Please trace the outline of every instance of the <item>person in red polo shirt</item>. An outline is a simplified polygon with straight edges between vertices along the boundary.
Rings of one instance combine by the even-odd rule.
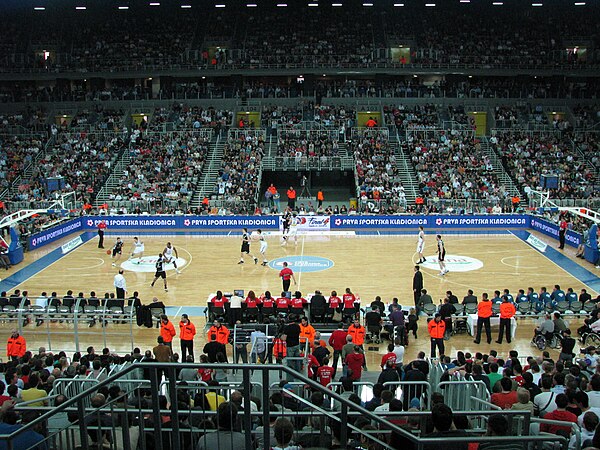
[[[297,195],[295,190],[291,185],[290,187],[287,191],[288,203],[288,207],[292,210],[296,209],[295,208],[296,197]]]
[[[283,286],[283,291],[289,291],[291,280],[293,280],[295,285],[296,283],[297,285],[293,271],[288,267],[288,263],[287,262],[283,262],[283,269],[280,271],[279,276],[282,280]]]
[[[104,234],[107,228],[106,222],[102,219],[99,224],[97,226],[99,239],[98,248],[103,249],[104,249]]]
[[[323,365],[317,369],[317,380],[322,386],[326,386],[332,382],[335,375],[335,369],[329,365],[329,358],[325,357],[323,360]]]
[[[357,301],[356,296],[352,293],[350,288],[346,288],[346,290],[342,297],[343,309],[344,313],[344,317],[353,317],[356,313],[356,305]]]
[[[292,312],[293,312],[300,315],[300,316],[304,315],[304,311],[303,309],[307,302],[302,296],[301,292],[300,291],[296,291],[293,298],[291,300],[290,304]]]
[[[289,307],[290,303],[289,299],[285,296],[285,292],[286,291],[282,292],[280,297],[275,300],[276,309],[280,311],[284,311],[287,312]]]

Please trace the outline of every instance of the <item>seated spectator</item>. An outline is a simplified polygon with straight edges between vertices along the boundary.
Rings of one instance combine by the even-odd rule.
[[[511,436],[509,423],[506,417],[502,415],[494,415],[488,418],[486,436],[492,436],[496,437],[503,436]],[[492,442],[481,443],[478,450],[523,450],[524,448],[523,444],[514,441],[512,442],[501,442],[496,441]]]
[[[434,432],[426,436],[429,437],[465,437],[469,435],[463,430],[453,428],[453,413],[451,408],[443,403],[440,403],[433,406],[431,412],[431,418],[434,428]],[[468,450],[468,442],[463,443],[447,443],[443,446],[447,450]],[[438,447],[437,445],[428,445],[424,447],[427,450],[432,450]]]
[[[572,427],[569,423],[577,424],[577,416],[570,412],[566,411],[568,404],[568,397],[564,394],[558,394],[556,397],[556,410],[550,412],[544,416],[544,419],[566,422],[565,425],[540,424],[540,432],[545,432],[570,437],[572,431]]]

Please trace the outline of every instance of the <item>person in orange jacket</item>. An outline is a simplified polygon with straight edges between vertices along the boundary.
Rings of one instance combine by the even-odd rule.
[[[441,313],[436,313],[433,320],[430,320],[428,324],[428,331],[430,335],[431,341],[431,358],[436,358],[436,346],[439,351],[440,357],[444,355],[445,351],[444,338],[446,327],[445,321],[441,317]]]
[[[491,331],[490,318],[492,315],[492,302],[490,301],[487,293],[482,293],[482,300],[478,304],[477,334],[474,343],[479,344],[481,339],[482,330],[485,325],[485,332],[486,330],[487,343],[490,344],[492,340],[491,335]]]
[[[196,333],[196,329],[194,324],[189,320],[188,314],[182,314],[182,318],[179,323],[180,333],[181,355],[181,361],[186,363],[186,353],[189,353],[190,356],[194,357],[193,346],[193,340]]]
[[[18,360],[19,358],[23,357],[26,351],[26,341],[24,337],[19,334],[17,330],[13,330],[12,333],[7,342],[7,357],[14,361]]]
[[[160,332],[160,336],[162,336],[165,345],[169,346],[172,350],[172,340],[176,334],[175,329],[172,323],[165,314],[161,314]]]
[[[507,343],[511,343],[511,335],[512,319],[516,313],[516,309],[513,303],[509,301],[508,297],[504,296],[503,301],[500,306],[500,318],[499,335],[498,339],[495,343],[501,344],[503,338],[504,330],[506,330],[506,339]]]
[[[318,206],[321,207],[323,203],[324,199],[324,195],[322,189],[319,189],[317,196]]]
[[[281,335],[279,335],[273,339],[273,356],[275,359],[276,363],[281,364],[283,360],[287,355],[287,345],[286,341],[281,338]]]
[[[302,317],[300,327],[300,343],[304,349],[307,341],[312,349],[314,345],[316,331],[313,326],[309,324],[307,317]]]
[[[347,335],[352,336],[352,343],[362,347],[365,339],[366,331],[365,327],[361,325],[359,319],[355,318],[353,324],[348,327]]]
[[[216,319],[213,323],[208,332],[207,335],[209,338],[214,333],[217,337],[216,341],[222,344],[227,345],[229,342],[230,332],[225,326],[221,324],[220,320]]]

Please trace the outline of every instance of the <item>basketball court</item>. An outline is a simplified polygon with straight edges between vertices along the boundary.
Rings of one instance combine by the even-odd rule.
[[[260,259],[258,265],[247,255],[244,264],[239,264],[241,233],[192,235],[188,233],[139,234],[145,245],[145,253],[141,259],[126,260],[132,250],[134,234],[110,232],[105,237],[105,248],[110,249],[119,235],[125,242],[123,256],[118,265],[125,270],[128,294],[138,291],[143,303],[148,304],[155,295],[168,306],[168,313],[176,325],[182,313],[187,313],[198,328],[196,347],[202,347],[206,339],[202,332],[205,322],[204,309],[209,294],[217,291],[254,290],[258,296],[268,289],[277,297],[283,288],[278,273],[285,260],[295,272],[297,285],[292,284],[291,291],[300,290],[305,296],[319,288],[326,296],[333,290],[341,293],[348,287],[360,298],[362,306],[368,306],[377,294],[388,304],[394,296],[405,306],[413,305],[412,286],[413,268],[416,261],[416,235],[369,234],[346,232],[299,235],[297,244],[290,242],[282,246],[280,233],[266,233],[268,266],[261,267],[258,242],[251,243],[251,252]],[[554,240],[535,234],[549,245],[544,254],[534,248],[517,232],[506,231],[493,234],[449,234],[444,236],[449,274],[440,277],[436,256],[436,245],[434,232],[426,230],[425,253],[427,260],[422,266],[425,287],[437,304],[449,289],[461,300],[471,288],[480,299],[482,293],[508,288],[514,296],[521,289],[547,287],[550,292],[556,283],[564,290],[571,286],[578,294],[583,287],[595,297],[599,281],[592,265],[581,266],[573,256],[574,250],[568,249],[563,253],[553,249]],[[69,238],[28,253],[16,272],[13,268],[1,282],[2,290],[26,289],[32,299],[43,291],[64,296],[67,290],[87,295],[93,290],[101,298],[105,292],[114,292],[113,278],[118,268],[111,265],[111,256],[97,246],[97,238],[93,232],[82,233],[83,243],[64,255],[57,251]],[[181,274],[177,274],[172,264],[167,265],[168,292],[164,292],[160,279],[152,288],[155,260],[168,241],[178,250],[178,264]],[[516,338],[512,344],[494,345],[500,352],[515,348],[523,354],[530,354],[535,350],[529,345],[535,320],[519,318]],[[456,350],[487,351],[487,346],[473,344],[471,336],[465,334],[452,337],[447,343],[447,354],[453,354]],[[426,330],[426,320],[421,318],[419,340],[412,340],[407,350],[408,357],[413,357],[420,349],[429,354],[429,341]],[[135,328],[134,343],[143,348],[153,347],[157,334],[157,329]],[[32,350],[45,343],[44,331],[29,324],[23,331]],[[72,348],[68,324],[55,323],[58,349],[63,338],[67,349]],[[111,350],[124,353],[131,350],[129,343],[116,339],[108,344]],[[379,353],[386,353],[382,344],[379,352],[370,352],[369,363],[379,365]],[[94,345],[93,329],[92,334],[83,339]],[[572,318],[572,328],[583,319]],[[119,325],[108,324],[116,330]]]

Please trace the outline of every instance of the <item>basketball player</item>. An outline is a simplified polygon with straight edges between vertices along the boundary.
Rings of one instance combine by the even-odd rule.
[[[167,264],[172,263],[175,269],[177,274],[181,273],[177,266],[176,260],[178,257],[178,253],[176,248],[169,242],[167,242],[166,246],[163,252],[164,263]]]
[[[253,259],[255,264],[257,264],[258,260],[258,258],[251,254],[250,253],[250,235],[248,232],[247,228],[243,228],[242,235],[241,253],[240,260],[237,264],[243,264],[244,262],[244,254],[250,255]]]
[[[262,232],[261,229],[257,229],[258,239],[260,243],[260,249],[259,251],[262,256],[263,259],[262,266],[266,266],[268,262],[268,261],[266,257],[266,251],[268,247],[268,245]]]
[[[440,271],[439,275],[443,276],[444,275],[450,271],[446,268],[445,259],[445,257],[446,253],[444,243],[440,234],[436,235],[438,250],[438,262],[440,267]]]
[[[122,255],[123,242],[120,237],[117,237],[115,245],[113,246],[112,253],[112,266],[115,267],[117,262],[119,261]]]
[[[297,242],[297,238],[298,226],[299,220],[295,211],[288,219],[288,224],[289,222],[287,236],[284,240],[282,245],[286,245],[289,240],[293,237],[295,245]],[[285,226],[285,221],[284,223],[284,228]],[[285,232],[285,227],[284,229],[284,234]]]
[[[162,253],[159,253],[158,258],[155,264],[156,271],[155,273],[155,277],[152,283],[151,282],[151,287],[153,287],[158,278],[162,278],[164,283],[164,288],[165,292],[168,292],[165,267],[164,269],[165,260]]]
[[[419,260],[416,264],[420,264],[426,261],[426,259],[423,254],[425,235],[423,226],[419,226],[418,240],[416,252],[417,252],[419,256]]]
[[[136,263],[139,264],[142,262],[142,259],[144,251],[144,243],[140,241],[138,237],[134,237],[134,243],[133,250],[129,258],[129,260],[137,256],[138,260]]]
[[[286,210],[283,216],[283,227],[282,240],[281,245],[283,246],[286,244],[288,237],[290,229],[291,219],[292,215],[291,214],[291,210],[287,207]]]

